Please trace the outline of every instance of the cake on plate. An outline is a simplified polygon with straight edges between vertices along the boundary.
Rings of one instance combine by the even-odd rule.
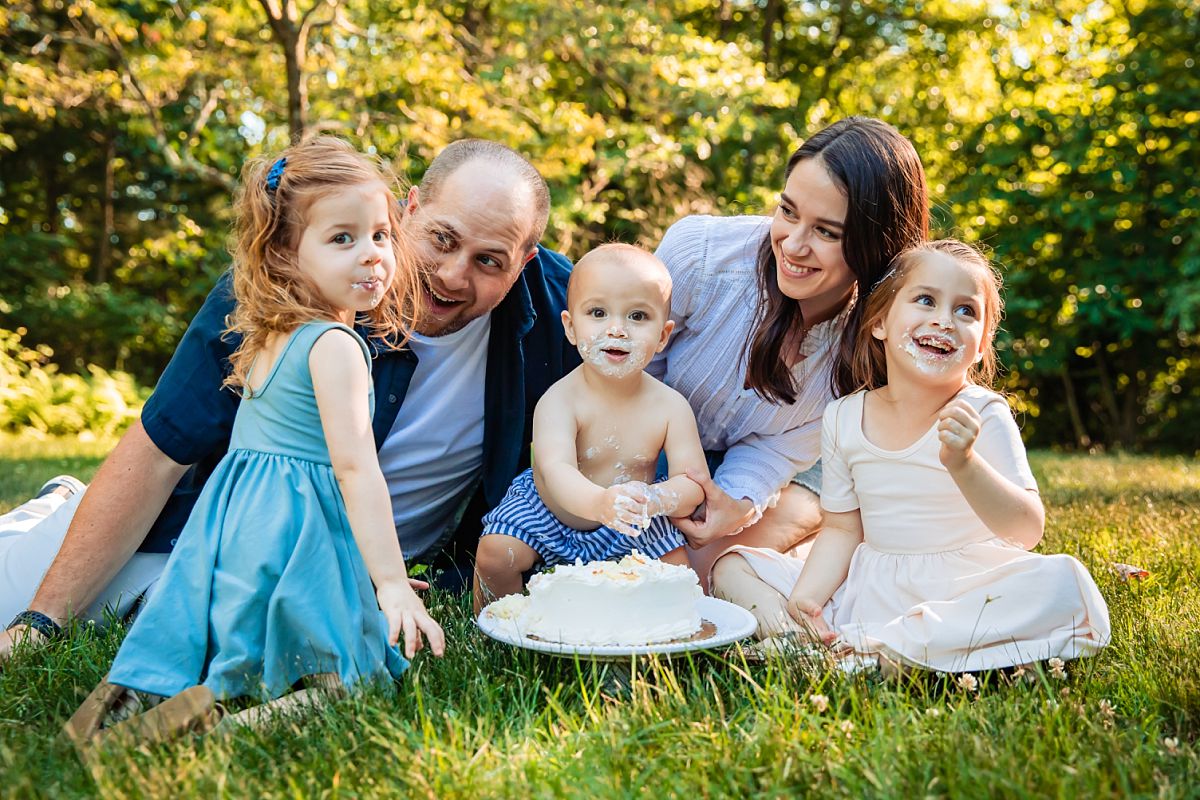
[[[529,595],[510,595],[489,605],[482,613],[513,623],[522,634],[546,641],[575,645],[643,645],[689,638],[702,628],[702,621],[696,606],[702,594],[696,574],[689,567],[669,564],[635,553],[616,561],[601,561],[556,566],[552,571],[536,575],[529,581]]]

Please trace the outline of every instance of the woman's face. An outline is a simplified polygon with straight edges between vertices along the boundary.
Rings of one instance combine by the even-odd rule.
[[[847,199],[818,156],[798,162],[788,178],[771,226],[770,239],[776,263],[777,284],[782,294],[800,303],[806,325],[810,326],[833,318],[845,307],[852,295],[855,279],[843,256],[843,238],[848,205]]]

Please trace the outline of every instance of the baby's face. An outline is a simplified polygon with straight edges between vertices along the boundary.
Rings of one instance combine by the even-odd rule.
[[[586,365],[609,377],[622,378],[640,372],[665,345],[674,324],[669,319],[670,278],[661,264],[650,257],[602,254],[593,254],[581,260],[576,267],[569,298],[569,309],[561,315],[568,340],[577,347]]]

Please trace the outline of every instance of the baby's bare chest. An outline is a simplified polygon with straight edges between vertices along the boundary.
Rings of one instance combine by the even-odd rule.
[[[579,467],[585,476],[599,485],[608,486],[631,481],[652,482],[659,453],[663,449],[667,428],[666,416],[649,408],[642,408],[607,413],[599,411],[582,415],[577,420],[576,448]]]

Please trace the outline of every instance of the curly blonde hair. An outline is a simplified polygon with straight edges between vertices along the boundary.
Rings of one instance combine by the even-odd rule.
[[[852,380],[858,389],[875,389],[887,384],[885,343],[872,336],[872,328],[885,318],[908,274],[924,255],[942,253],[979,274],[984,298],[983,314],[986,346],[981,360],[969,368],[966,379],[972,383],[990,387],[997,376],[998,361],[992,344],[1003,314],[1002,279],[992,262],[977,248],[955,239],[942,239],[923,243],[906,248],[894,258],[889,269],[871,290],[865,301],[861,324],[856,331],[852,358],[850,364]]]
[[[231,372],[224,385],[246,387],[251,364],[273,333],[285,333],[305,322],[333,317],[337,313],[300,269],[296,252],[307,223],[307,212],[316,200],[341,188],[376,182],[388,188],[390,200],[388,213],[396,265],[394,276],[379,305],[364,314],[371,335],[392,348],[403,346],[416,324],[419,291],[418,272],[412,246],[401,228],[402,212],[396,198],[402,187],[388,165],[377,157],[366,155],[337,137],[323,136],[292,145],[279,154],[253,159],[243,166],[240,187],[235,197],[235,226],[232,244],[234,308],[226,332],[240,334],[243,339],[230,358]],[[273,188],[268,187],[268,175],[281,157],[287,160]]]

